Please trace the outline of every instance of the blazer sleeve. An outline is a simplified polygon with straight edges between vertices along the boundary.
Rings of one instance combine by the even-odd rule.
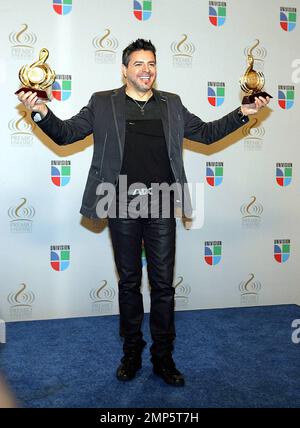
[[[60,120],[48,107],[48,114],[41,120],[35,123],[58,145],[67,145],[83,139],[93,132],[94,120],[94,108],[95,98],[93,94],[88,104],[81,109],[79,113],[67,120]],[[32,113],[33,118],[35,113]]]
[[[221,118],[217,120],[209,122],[204,122],[197,116],[191,113],[182,105],[182,109],[184,122],[184,137],[188,139],[206,144],[211,144],[223,138],[227,135],[236,130],[242,126],[250,120],[246,115],[242,119],[238,113],[239,108],[238,108]]]

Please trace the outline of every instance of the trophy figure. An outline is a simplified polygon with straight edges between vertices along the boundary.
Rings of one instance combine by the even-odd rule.
[[[21,68],[19,72],[19,78],[21,82],[24,86],[15,92],[16,95],[22,91],[27,92],[29,91],[36,92],[39,99],[49,101],[51,100],[48,95],[45,89],[52,85],[55,80],[56,76],[54,71],[45,63],[49,55],[49,51],[45,48],[40,50],[39,56],[39,60],[34,63],[30,65],[26,65]]]
[[[243,75],[240,80],[240,86],[242,90],[247,94],[243,97],[242,104],[253,104],[255,101],[255,97],[259,97],[261,96],[264,98],[268,97],[273,98],[272,96],[265,92],[261,92],[262,88],[263,88],[265,83],[265,79],[264,74],[260,71],[256,71],[253,69],[254,59],[252,52],[259,44],[259,39],[255,39],[257,40],[254,46],[249,50],[247,58],[248,60],[248,67]]]

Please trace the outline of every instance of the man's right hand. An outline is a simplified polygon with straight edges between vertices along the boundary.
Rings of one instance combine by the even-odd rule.
[[[27,109],[34,112],[38,112],[41,116],[43,118],[45,117],[48,111],[48,109],[44,101],[38,99],[37,94],[36,92],[32,92],[30,91],[25,93],[23,91],[18,94],[18,98],[20,102],[22,102]]]

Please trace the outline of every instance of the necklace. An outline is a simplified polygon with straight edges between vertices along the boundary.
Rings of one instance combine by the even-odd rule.
[[[146,105],[152,96],[147,100],[146,100],[144,104],[142,105],[139,104],[136,100],[132,98],[132,99],[139,108],[141,112],[142,115],[144,115],[144,109]]]

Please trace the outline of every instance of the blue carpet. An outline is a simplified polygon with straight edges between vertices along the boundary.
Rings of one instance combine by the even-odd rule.
[[[150,341],[147,314],[144,323],[145,338],[148,343],[143,355],[143,366],[136,379],[127,383],[118,382],[114,375],[121,356],[122,343],[118,335],[118,316],[96,317],[12,323],[7,323],[7,344],[1,346],[1,367],[17,398],[23,407],[36,408],[58,407],[65,408],[176,408],[229,407],[300,407],[300,344],[294,344],[291,339],[292,329],[291,324],[294,319],[300,319],[300,307],[295,305],[257,307],[176,312],[177,338],[174,357],[178,367],[186,376],[186,387],[176,388],[167,385],[152,373],[149,352]]]

